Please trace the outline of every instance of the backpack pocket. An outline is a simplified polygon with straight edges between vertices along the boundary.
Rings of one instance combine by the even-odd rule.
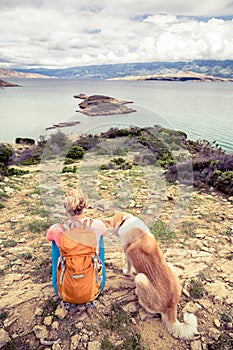
[[[64,301],[76,304],[81,304],[86,303],[91,301],[99,294],[101,282],[98,277],[99,275],[95,268],[93,258],[90,256],[75,257],[63,259],[58,267],[58,290],[61,297]],[[81,265],[82,269],[76,267]]]

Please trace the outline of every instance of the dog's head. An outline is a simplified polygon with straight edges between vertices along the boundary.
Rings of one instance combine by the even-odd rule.
[[[123,224],[128,218],[132,217],[132,214],[124,212],[118,212],[113,216],[109,218],[105,219],[105,223],[116,233]]]

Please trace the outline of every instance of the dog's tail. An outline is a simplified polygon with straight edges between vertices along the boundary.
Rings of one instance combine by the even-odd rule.
[[[169,321],[169,315],[165,314],[162,314],[162,320],[166,328],[170,334],[176,338],[185,339],[191,339],[196,335],[198,334],[197,325],[197,319],[195,315],[190,313],[185,313],[184,316],[184,321],[183,323],[179,322],[176,318],[173,322]]]

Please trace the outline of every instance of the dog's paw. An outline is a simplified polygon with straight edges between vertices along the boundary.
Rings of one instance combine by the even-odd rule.
[[[130,275],[130,273],[126,267],[124,270],[123,268],[123,275],[128,276]]]

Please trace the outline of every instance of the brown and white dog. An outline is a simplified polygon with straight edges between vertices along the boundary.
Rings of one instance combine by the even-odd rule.
[[[194,314],[184,313],[184,323],[180,323],[177,319],[177,305],[180,299],[182,289],[180,283],[172,265],[166,262],[165,258],[154,237],[143,221],[129,213],[120,212],[105,221],[115,232],[119,237],[125,253],[127,264],[127,269],[122,270],[124,274],[130,274],[132,266],[136,273],[135,281],[136,287],[136,293],[140,304],[147,311],[153,314],[160,313],[162,317],[162,321],[167,329],[174,337],[184,339],[191,339],[198,333],[197,328],[197,320]]]

